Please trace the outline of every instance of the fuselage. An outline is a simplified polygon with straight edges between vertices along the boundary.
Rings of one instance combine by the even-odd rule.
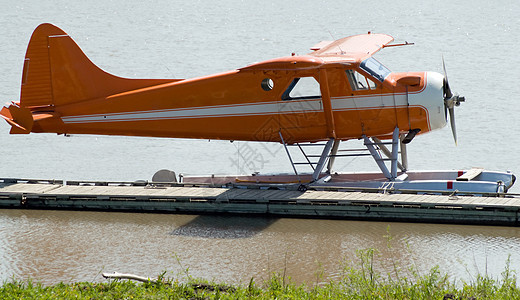
[[[414,130],[420,134],[445,126],[446,122],[443,93],[443,75],[432,72],[393,73],[371,56],[394,38],[380,34],[358,35],[326,43],[308,55],[284,57],[266,61],[228,72],[190,79],[126,79],[108,74],[92,64],[70,37],[52,24],[42,24],[34,32],[28,47],[23,73],[21,101],[1,110],[1,114],[13,127],[10,133],[51,132],[62,134],[90,134],[280,142],[313,142],[333,138],[343,140],[372,136],[384,139],[389,137],[397,126],[402,134]]]

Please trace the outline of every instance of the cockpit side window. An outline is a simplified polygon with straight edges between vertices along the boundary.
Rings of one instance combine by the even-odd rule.
[[[377,86],[375,82],[356,71],[354,70],[346,70],[347,76],[350,83],[353,91],[366,90],[372,90],[377,88]]]
[[[293,80],[282,96],[282,100],[310,99],[319,98],[321,97],[320,85],[319,84],[314,77],[300,77],[298,78],[294,78]]]

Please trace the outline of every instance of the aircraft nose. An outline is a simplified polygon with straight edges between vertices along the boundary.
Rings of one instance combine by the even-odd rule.
[[[423,107],[427,110],[429,127],[428,125],[428,131],[431,131],[445,127],[447,123],[447,113],[444,100],[444,76],[437,72],[425,72],[425,85],[423,90],[410,98],[414,102],[411,104],[419,105]]]
[[[430,125],[432,130],[444,127],[447,123],[449,117],[450,125],[455,143],[457,144],[457,137],[455,120],[454,107],[459,106],[461,102],[465,101],[464,97],[452,92],[446,75],[435,72],[427,72],[426,77],[427,85],[424,91],[425,96],[424,101],[428,99],[430,115]],[[442,109],[444,106],[444,112]]]

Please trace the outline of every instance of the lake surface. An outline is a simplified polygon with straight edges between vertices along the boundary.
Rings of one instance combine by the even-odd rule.
[[[129,78],[186,78],[230,70],[256,62],[293,53],[304,54],[317,42],[370,31],[390,34],[399,42],[415,42],[414,46],[385,49],[375,56],[393,71],[442,71],[442,55],[445,60],[452,90],[466,96],[467,102],[456,109],[459,146],[454,145],[449,127],[419,136],[408,146],[410,169],[461,169],[475,167],[520,173],[520,163],[515,148],[520,145],[517,73],[520,69],[517,34],[520,30],[520,1],[442,1],[428,2],[396,1],[390,2],[304,1],[292,2],[262,1],[221,1],[217,5],[204,1],[80,1],[24,2],[3,0],[0,4],[2,71],[0,75],[0,99],[4,101],[18,100],[23,59],[31,33],[39,23],[51,22],[70,34],[93,62],[108,72]],[[499,276],[510,254],[513,268],[520,270],[520,228],[342,221],[147,214],[0,210],[0,280],[30,277],[49,284],[60,281],[103,280],[99,273],[117,271],[155,277],[163,271],[182,279],[187,268],[189,275],[235,282],[248,282],[250,278],[263,279],[271,272],[284,270],[296,281],[315,282],[317,273],[324,269],[324,280],[337,278],[348,261],[356,261],[356,250],[374,248],[379,249],[380,270],[391,272],[391,264],[397,260],[404,269],[415,266],[424,272],[436,265],[449,274],[469,280],[478,272]],[[289,172],[291,167],[280,145],[239,142],[91,136],[66,137],[49,134],[8,135],[9,125],[0,121],[1,177],[35,178],[75,180],[149,180],[156,170],[165,168],[186,174],[219,174],[263,172]],[[377,170],[372,160],[359,158],[335,162],[339,171]],[[255,164],[241,159],[244,150],[255,153]],[[394,238],[388,247],[388,232]],[[520,184],[511,191],[520,192]]]
[[[187,275],[228,282],[247,283],[253,277],[258,282],[266,280],[272,272],[284,273],[297,282],[306,282],[310,284],[340,277],[346,266],[358,266],[357,250],[376,248],[375,265],[380,272],[393,274],[393,263],[399,266],[401,274],[410,275],[409,268],[416,268],[422,275],[438,264],[447,273],[470,280],[476,274],[500,274],[510,254],[513,267],[520,259],[520,238],[517,228],[369,222],[326,220],[280,219],[216,216],[87,212],[2,210],[0,214],[0,251],[2,280],[12,275],[18,278],[37,278],[46,283],[86,280],[102,281],[101,273],[114,271],[151,276],[156,276],[166,270],[168,276],[183,280]]]

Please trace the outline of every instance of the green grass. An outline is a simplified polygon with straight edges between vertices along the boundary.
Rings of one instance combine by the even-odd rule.
[[[85,282],[66,284],[62,283],[50,286],[44,286],[38,283],[17,281],[5,282],[0,287],[0,299],[520,299],[520,292],[515,271],[511,270],[509,259],[500,277],[495,279],[488,276],[477,275],[471,282],[457,281],[440,272],[437,267],[422,275],[412,268],[406,272],[409,276],[403,276],[396,266],[393,274],[382,274],[373,269],[376,252],[373,248],[356,252],[358,260],[356,265],[349,264],[344,267],[344,273],[339,279],[323,284],[306,285],[293,283],[281,273],[274,273],[266,282],[258,283],[252,278],[247,285],[226,285],[197,280],[187,274],[184,282],[164,277],[165,273],[158,276],[157,280],[145,283],[122,280],[115,280],[105,283],[93,283]],[[317,283],[323,273],[317,272]]]

